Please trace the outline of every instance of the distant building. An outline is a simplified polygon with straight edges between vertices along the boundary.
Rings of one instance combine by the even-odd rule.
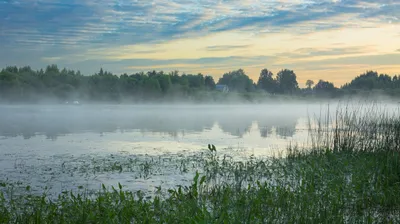
[[[216,90],[218,91],[225,92],[229,92],[229,89],[227,85],[216,85]]]

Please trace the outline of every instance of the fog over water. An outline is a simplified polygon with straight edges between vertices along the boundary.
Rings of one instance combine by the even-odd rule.
[[[101,105],[75,106],[69,105],[53,106],[0,106],[1,118],[0,135],[2,139],[2,145],[20,143],[30,145],[40,140],[41,144],[38,148],[31,149],[39,152],[45,148],[54,146],[66,140],[75,141],[82,141],[82,145],[89,144],[89,140],[105,142],[123,141],[130,144],[145,142],[150,142],[154,143],[167,141],[171,143],[187,142],[199,144],[203,147],[209,143],[221,146],[232,146],[238,143],[245,143],[251,145],[258,145],[264,148],[282,140],[287,141],[294,138],[307,128],[305,121],[307,114],[314,114],[319,113],[323,105],[292,105],[251,106],[247,105],[211,106],[204,105],[198,106],[186,105],[160,106],[150,105],[142,106],[112,105],[107,106]],[[51,153],[56,153],[60,150],[64,151],[71,147],[64,142],[61,146],[52,149]],[[85,147],[78,149],[70,149],[76,153],[86,153]],[[129,151],[135,154],[135,149]]]
[[[287,147],[291,143],[306,145],[308,138],[308,117],[313,115],[324,117],[329,103],[315,104],[231,105],[118,105],[0,105],[0,180],[18,181],[39,188],[47,186],[57,192],[64,189],[73,189],[82,185],[97,190],[101,183],[115,184],[120,182],[132,189],[153,190],[154,186],[162,185],[173,186],[191,179],[192,173],[177,173],[173,166],[163,161],[159,174],[141,178],[141,170],[137,171],[135,167],[131,167],[129,172],[95,172],[97,164],[102,167],[107,162],[112,164],[127,163],[127,161],[146,161],[163,158],[174,159],[207,151],[207,144],[214,144],[220,152],[239,158],[251,156],[270,156]],[[336,110],[336,103],[330,103],[329,108]]]

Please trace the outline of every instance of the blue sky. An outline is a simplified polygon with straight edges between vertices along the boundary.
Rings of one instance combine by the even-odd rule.
[[[369,0],[320,0],[316,1],[306,0],[213,0],[83,0],[0,0],[0,41],[1,45],[0,66],[14,65],[21,66],[28,65],[37,69],[53,63],[72,69],[79,69],[85,74],[92,74],[102,67],[117,74],[151,70],[178,70],[182,72],[210,74],[218,78],[225,72],[236,69],[243,68],[247,74],[256,80],[262,68],[267,68],[276,73],[282,68],[294,69],[302,86],[307,79],[325,79],[340,85],[367,70],[377,70],[382,73],[400,74],[400,1],[394,0],[373,1]]]

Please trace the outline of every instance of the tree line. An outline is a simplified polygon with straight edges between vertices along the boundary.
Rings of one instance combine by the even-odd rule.
[[[379,74],[374,71],[368,71],[358,76],[348,83],[340,87],[335,87],[333,83],[320,79],[315,84],[313,80],[306,80],[306,88],[299,88],[297,76],[293,70],[283,69],[275,75],[267,69],[262,69],[256,83],[242,69],[226,72],[216,83],[212,76],[200,74],[181,74],[177,71],[166,73],[162,71],[152,71],[118,75],[102,70],[92,75],[84,75],[79,71],[64,69],[60,70],[56,64],[36,71],[27,66],[23,67],[9,66],[0,71],[0,100],[11,102],[35,102],[45,98],[57,101],[79,100],[96,101],[113,101],[117,102],[124,101],[156,100],[172,98],[192,97],[201,93],[210,93],[221,94],[216,91],[216,85],[227,85],[230,92],[245,93],[261,92],[273,95],[286,95],[332,97],[338,97],[348,94],[354,94],[361,91],[374,90],[381,90],[390,95],[398,95],[400,91],[400,77],[396,75],[392,77],[386,74]]]

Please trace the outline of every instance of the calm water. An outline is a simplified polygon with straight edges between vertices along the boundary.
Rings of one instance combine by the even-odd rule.
[[[207,144],[214,144],[220,153],[225,153],[238,158],[253,156],[268,156],[285,149],[289,143],[306,144],[308,136],[307,127],[307,115],[323,116],[327,104],[291,104],[289,105],[278,105],[248,106],[244,105],[228,106],[186,106],[182,105],[164,106],[128,106],[124,105],[96,106],[91,105],[73,106],[0,106],[0,181],[19,182],[25,186],[29,184],[35,189],[48,187],[54,191],[76,189],[79,185],[99,190],[101,183],[114,184],[120,182],[129,188],[151,191],[158,185],[174,186],[191,180],[193,173],[177,172],[180,159],[192,156],[207,150]],[[124,172],[102,170],[103,168],[124,163]],[[141,164],[146,161],[152,161],[151,175],[145,175],[146,171]],[[128,171],[125,164],[130,164]]]

